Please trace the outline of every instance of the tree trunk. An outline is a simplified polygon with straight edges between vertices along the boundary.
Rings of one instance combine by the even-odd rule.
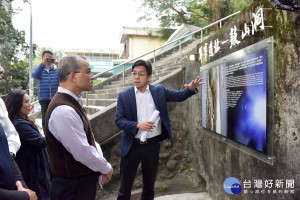
[[[178,15],[180,19],[180,21],[184,24],[186,24],[187,23],[185,18],[184,17],[182,13],[175,8],[174,9],[173,5],[165,0],[164,1],[170,9],[174,10]]]

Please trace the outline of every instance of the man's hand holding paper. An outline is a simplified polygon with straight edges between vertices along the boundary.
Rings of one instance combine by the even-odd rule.
[[[137,128],[145,131],[151,132],[152,130],[155,126],[155,121],[143,121],[145,122],[140,122],[137,124]]]
[[[150,122],[154,122],[155,124],[155,122],[159,117],[159,111],[155,110],[152,115],[150,119]],[[141,139],[140,137],[141,142],[145,142],[147,138],[148,132],[151,132],[151,130],[150,131],[144,130],[141,132]],[[153,126],[151,129],[154,127],[155,127],[154,123]]]

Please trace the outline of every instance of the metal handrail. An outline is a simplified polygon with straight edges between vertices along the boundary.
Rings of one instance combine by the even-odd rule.
[[[155,54],[154,55],[153,58],[154,62],[154,66],[155,66],[156,56],[155,52],[167,46],[176,42],[179,42],[180,56],[181,54],[182,41],[181,40],[189,36],[191,36],[197,33],[201,32],[201,40],[202,42],[203,34],[203,30],[208,29],[208,28],[217,24],[220,24],[220,29],[222,26],[222,22],[227,19],[240,13],[242,11],[238,11],[213,23],[193,32],[179,38],[180,39],[175,40],[163,45],[162,46],[147,52],[137,57],[126,61],[112,68],[108,69],[104,71],[94,75],[93,78],[96,78],[105,73],[111,71],[120,67],[123,66],[123,71],[122,71],[118,74],[123,73],[123,78],[122,76],[123,84],[124,87],[125,83],[125,65],[135,60],[151,53]],[[86,104],[88,107],[88,92],[86,92]],[[96,86],[100,84],[103,84],[103,82],[101,82],[94,85],[95,86]]]
[[[213,23],[193,32],[179,38],[180,39],[175,40],[163,45],[162,46],[147,52],[137,57],[126,61],[112,68],[99,73],[94,75],[93,78],[96,78],[105,73],[113,70],[122,66],[123,66],[123,87],[125,84],[125,65],[135,60],[151,53],[155,54],[154,55],[153,59],[154,61],[154,67],[155,65],[155,58],[156,56],[155,51],[159,50],[167,46],[176,42],[179,42],[180,54],[181,56],[181,40],[189,36],[191,36],[197,33],[201,32],[201,40],[202,42],[203,34],[203,30],[208,29],[208,28],[217,24],[220,24],[220,29],[222,26],[222,22],[227,19],[240,13],[242,11],[238,11]],[[86,105],[88,105],[88,92],[86,92]],[[96,86],[99,84],[101,84],[101,82],[95,85]]]
[[[96,78],[105,73],[115,69],[126,64],[131,62],[137,59],[149,54],[167,46],[176,42],[180,41],[188,36],[189,36],[193,35],[210,27],[219,23],[221,27],[221,22],[235,15],[236,15],[242,11],[238,11],[234,13],[213,23],[204,27],[199,29],[199,30],[193,32],[181,37],[181,38],[178,39],[170,42],[162,46],[147,52],[137,57],[124,62],[114,67],[99,73],[94,75],[93,78]],[[202,33],[201,35],[201,39],[203,37]]]
[[[101,146],[109,142],[118,136],[122,134],[122,131],[121,131],[117,133],[105,140],[100,143],[100,147]]]

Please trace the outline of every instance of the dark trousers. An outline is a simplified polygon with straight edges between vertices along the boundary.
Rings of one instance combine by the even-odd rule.
[[[51,195],[51,200],[95,200],[96,194],[97,182],[98,176],[96,175],[91,175],[87,176],[84,176],[76,178],[62,178],[54,176],[53,175],[51,191],[50,197]]]
[[[121,184],[118,195],[118,200],[130,200],[131,195],[131,191],[138,166],[141,161],[142,172],[143,178],[143,189],[141,197],[142,200],[154,200],[154,187],[158,166],[160,146],[159,139],[160,138],[156,137],[151,139],[145,144],[140,144],[139,140],[135,139],[135,140],[129,152],[126,156],[121,158],[120,170],[121,180]]]
[[[47,109],[50,102],[50,100],[39,100],[39,102],[41,106],[42,120],[42,124],[43,130],[45,133],[45,118]]]

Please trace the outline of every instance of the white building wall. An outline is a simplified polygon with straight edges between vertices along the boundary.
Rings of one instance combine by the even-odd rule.
[[[162,40],[157,37],[141,36],[133,36],[129,38],[130,44],[129,48],[130,50],[129,59],[132,59],[161,46],[165,43],[165,40]],[[153,57],[153,53],[147,55],[142,58],[146,60]]]

